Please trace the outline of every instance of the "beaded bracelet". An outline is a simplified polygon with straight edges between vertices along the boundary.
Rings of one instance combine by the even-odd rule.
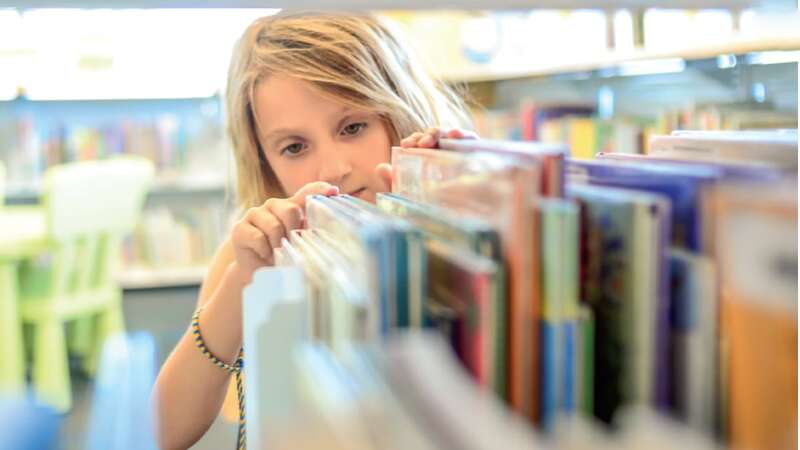
[[[244,354],[243,349],[240,349],[237,359],[233,365],[228,364],[221,360],[211,353],[205,344],[200,331],[199,320],[199,315],[203,308],[202,307],[196,310],[191,320],[192,333],[194,334],[196,344],[203,354],[213,363],[217,366],[231,373],[235,373],[239,415],[239,420],[237,438],[237,450],[246,450],[246,428],[244,386],[242,376],[242,371]]]
[[[194,339],[197,346],[204,355],[215,365],[231,373],[238,373],[241,371],[242,363],[241,350],[234,365],[228,364],[218,358],[207,348],[200,332],[199,317],[202,308],[198,308],[192,317],[191,322],[192,332],[194,335]]]

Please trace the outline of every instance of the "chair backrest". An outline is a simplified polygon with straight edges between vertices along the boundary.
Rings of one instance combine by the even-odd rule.
[[[72,163],[53,167],[46,173],[43,188],[43,201],[48,217],[48,228],[50,237],[56,240],[70,239],[92,233],[107,233],[124,234],[132,230],[140,214],[144,199],[153,176],[153,165],[149,160],[138,157],[120,157],[107,160]]]
[[[53,167],[45,175],[42,197],[42,204],[46,214],[48,236],[53,244],[53,267],[51,285],[54,294],[73,293],[109,284],[119,255],[120,244],[125,235],[132,231],[139,218],[154,171],[153,165],[149,160],[139,157],[119,157],[106,160],[71,163]]]

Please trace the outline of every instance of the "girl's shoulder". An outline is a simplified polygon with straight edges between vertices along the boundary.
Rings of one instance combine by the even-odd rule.
[[[235,254],[229,237],[219,246],[209,265],[208,269],[201,286],[197,307],[204,305],[216,289],[229,266],[235,259]]]

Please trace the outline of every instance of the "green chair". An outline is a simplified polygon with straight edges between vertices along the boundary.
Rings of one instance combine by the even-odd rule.
[[[124,331],[121,289],[113,278],[122,240],[131,231],[138,220],[153,173],[153,164],[142,157],[121,157],[107,160],[75,163],[54,167],[47,171],[43,185],[41,208],[44,216],[46,233],[46,250],[28,258],[21,265],[19,283],[19,314],[23,324],[30,355],[33,390],[38,400],[60,411],[67,411],[71,405],[71,390],[68,355],[68,347],[82,357],[83,368],[90,375],[94,373],[105,338]],[[69,327],[72,335],[66,338]]]

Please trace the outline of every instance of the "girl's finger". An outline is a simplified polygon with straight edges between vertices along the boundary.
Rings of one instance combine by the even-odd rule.
[[[452,129],[447,132],[446,137],[453,139],[477,139],[478,135],[473,131],[469,130],[457,129]]]
[[[280,247],[281,238],[286,236],[286,231],[283,226],[283,225],[274,215],[263,208],[259,208],[256,212],[248,215],[248,221],[262,232],[266,238],[271,248],[270,249],[269,258],[272,258],[272,249]]]
[[[287,233],[292,230],[301,228],[304,214],[302,208],[294,202],[283,200],[277,200],[271,203],[268,201],[267,206],[269,210],[281,223],[285,232]]]
[[[438,142],[438,135],[431,134],[427,134],[421,138],[418,142],[418,146],[424,148],[431,148],[436,146]]]
[[[271,260],[272,249],[268,239],[260,229],[248,221],[244,221],[237,225],[233,231],[234,235],[234,240],[243,244],[245,248],[250,250],[256,254],[262,260],[266,262]]]
[[[307,196],[312,195],[323,195],[327,196],[336,195],[339,193],[338,187],[325,182],[312,182],[302,187],[291,197],[288,200],[298,205],[301,209],[305,209],[305,201]]]
[[[408,148],[412,148],[417,146],[419,139],[423,137],[425,133],[419,132],[414,132],[409,136],[401,140],[401,147]]]
[[[424,133],[424,134],[429,135],[436,137],[438,137],[442,134],[440,128],[436,127],[429,127],[431,128],[426,129]]]

